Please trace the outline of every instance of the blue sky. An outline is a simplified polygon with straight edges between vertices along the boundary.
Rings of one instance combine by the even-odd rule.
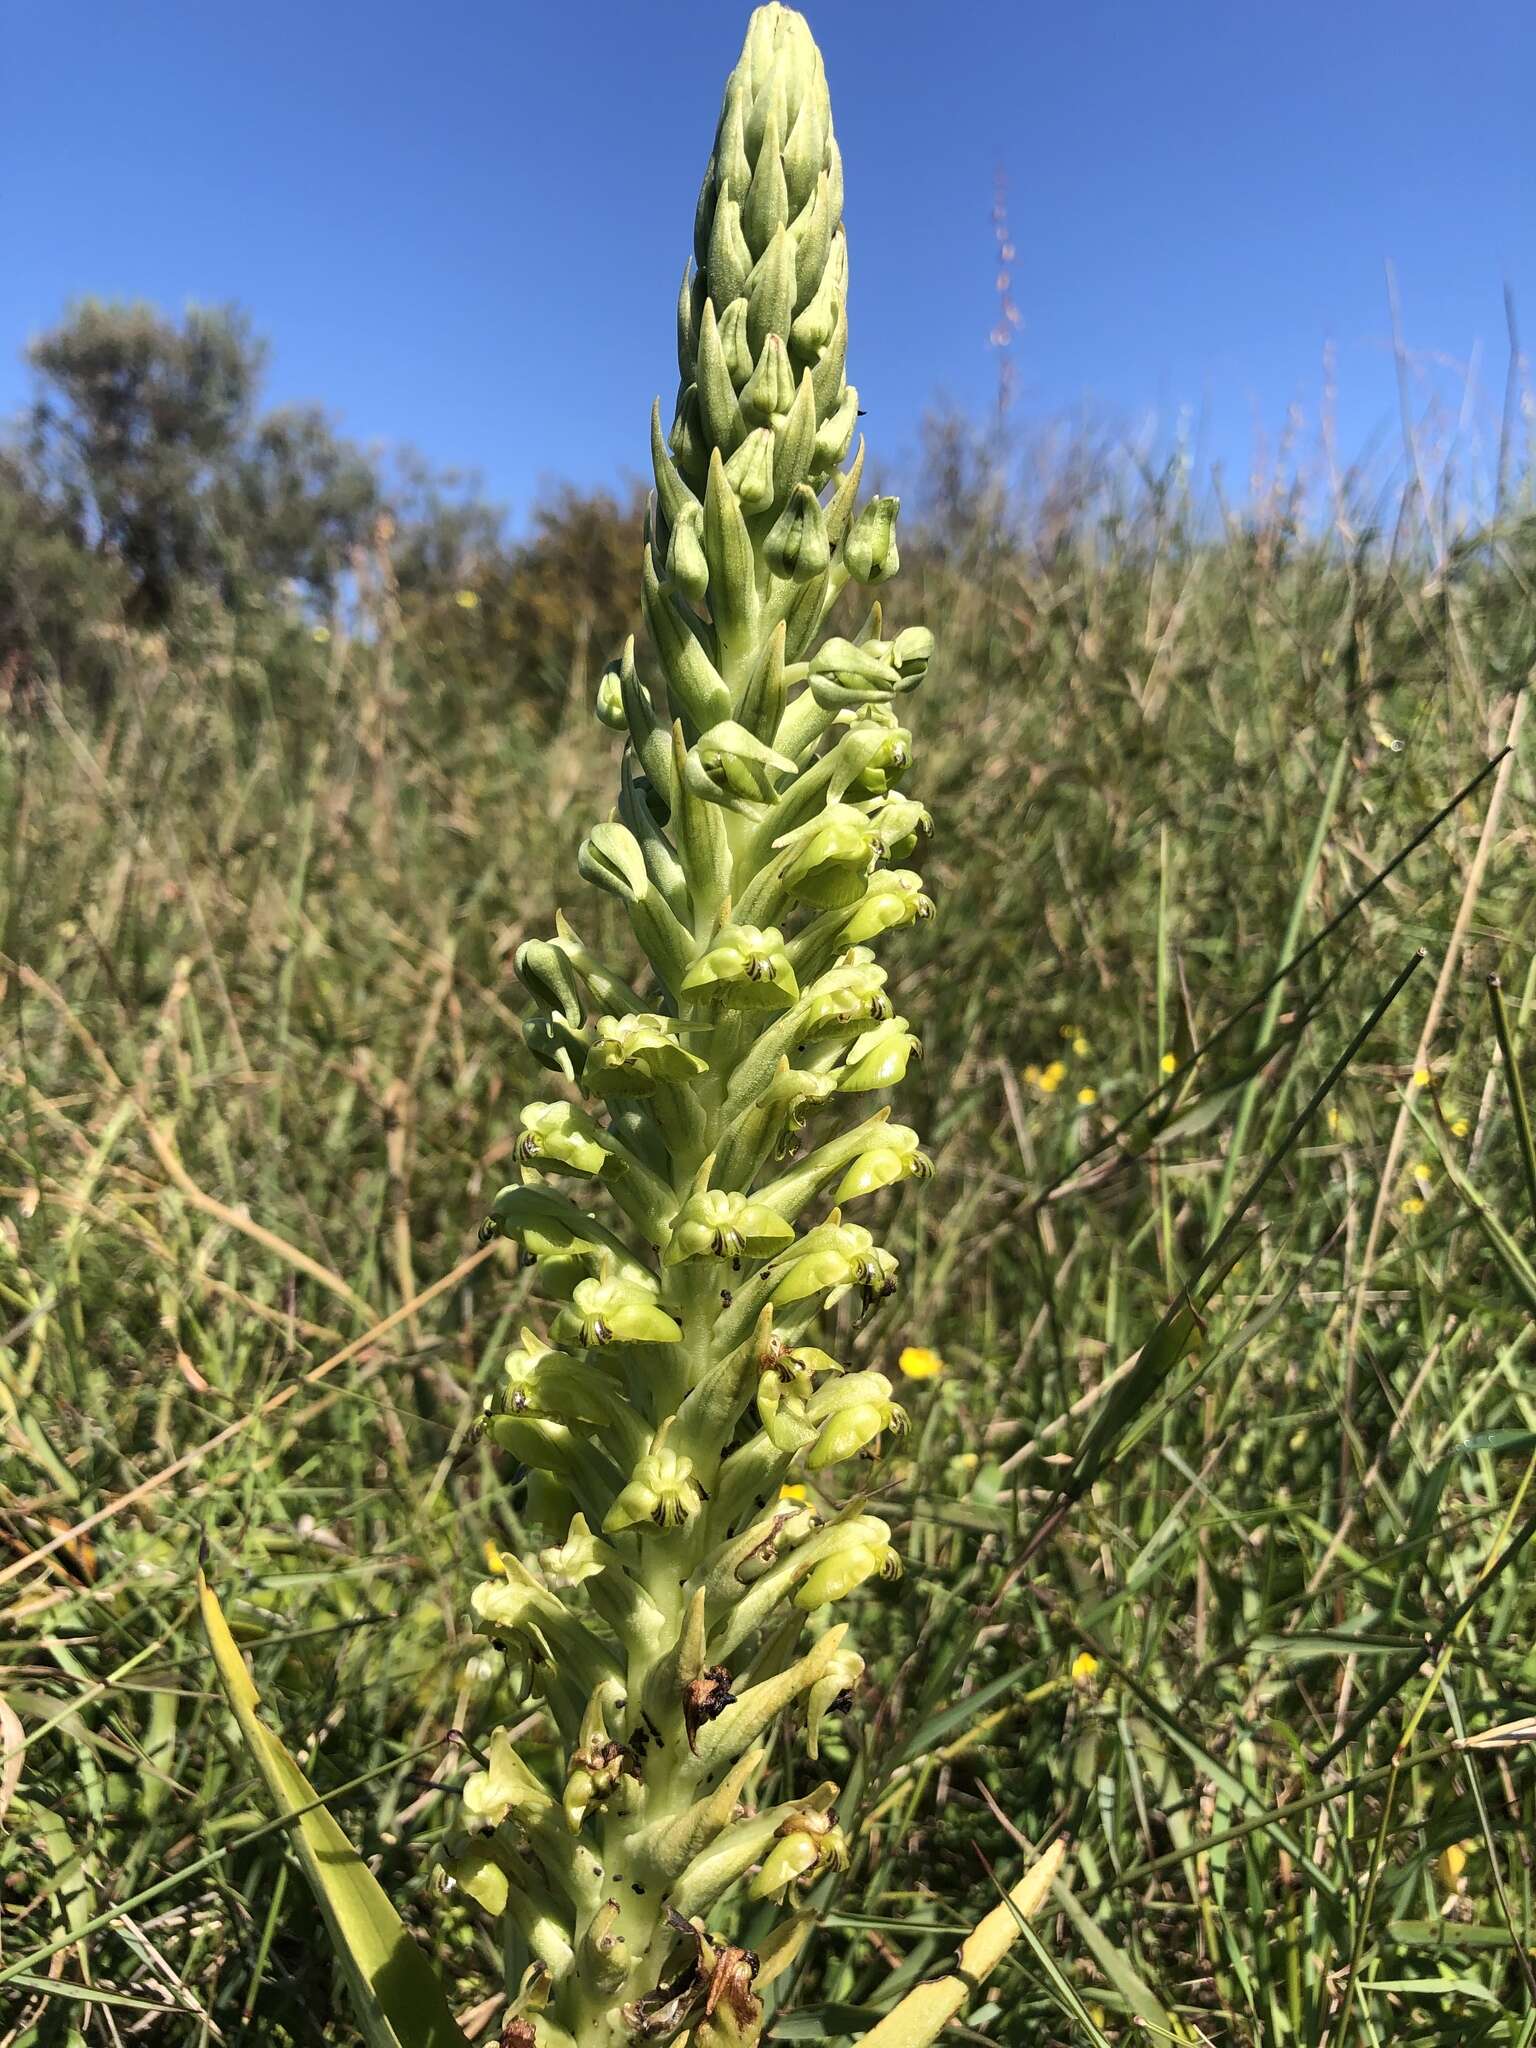
[[[1338,441],[1348,456],[1396,420],[1384,263],[1395,264],[1415,370],[1455,400],[1480,354],[1473,411],[1496,416],[1505,374],[1504,283],[1536,338],[1536,9],[1513,1],[1329,0],[1001,5],[1001,0],[820,0],[810,18],[825,53],[846,167],[853,281],[851,362],[873,448],[898,475],[916,450],[923,411],[941,399],[984,413],[996,394],[993,176],[1006,172],[1014,245],[1016,414],[1024,421],[1078,415],[1167,438],[1182,407],[1241,494],[1260,422],[1271,446],[1296,402],[1315,433],[1326,343],[1338,350]],[[651,395],[673,396],[672,308],[721,87],[747,12],[717,0],[366,0],[0,0],[0,34],[12,88],[0,137],[0,413],[26,396],[16,352],[77,294],[243,303],[272,344],[271,398],[318,398],[362,441],[413,441],[441,464],[476,466],[517,519],[544,477],[610,482],[641,471]]]

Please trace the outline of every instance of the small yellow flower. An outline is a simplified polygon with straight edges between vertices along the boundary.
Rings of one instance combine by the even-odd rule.
[[[1161,1071],[1166,1075],[1171,1075],[1176,1072],[1178,1064],[1177,1058],[1174,1052],[1170,1050],[1163,1053],[1159,1063]]]
[[[1465,1138],[1468,1134],[1470,1126],[1468,1120],[1463,1117],[1455,1120],[1450,1126],[1452,1135],[1457,1138]]]
[[[1035,1083],[1041,1093],[1049,1095],[1056,1092],[1066,1074],[1065,1064],[1059,1060],[1051,1062],[1039,1075]]]
[[[471,611],[479,607],[480,601],[478,593],[471,589],[464,588],[455,592],[454,601],[459,607],[467,611]]]
[[[1411,1169],[1411,1176],[1423,1187],[1427,1187],[1433,1179],[1433,1168],[1428,1162],[1420,1161],[1414,1164]]]
[[[781,1486],[779,1496],[781,1500],[793,1502],[802,1502],[808,1499],[808,1489],[804,1484],[796,1483],[787,1483]]]
[[[1037,1066],[1032,1064],[1026,1066],[1023,1070],[1023,1077],[1026,1083],[1031,1086],[1038,1086],[1041,1079],[1041,1069]]]
[[[1059,1035],[1066,1040],[1075,1039],[1080,1033],[1080,1028],[1076,1023],[1063,1024],[1059,1029]]]
[[[1435,1860],[1435,1873],[1443,1889],[1448,1893],[1456,1893],[1466,1867],[1469,1850],[1477,1846],[1476,1841],[1464,1841],[1448,1845]]]
[[[483,1550],[487,1569],[493,1576],[499,1576],[505,1573],[506,1567],[503,1558],[496,1545],[491,1539],[487,1538],[484,1543]]]
[[[908,1346],[901,1351],[898,1361],[899,1370],[904,1376],[915,1379],[927,1379],[938,1375],[945,1367],[941,1355],[931,1348],[919,1346]]]
[[[1403,1212],[1408,1215],[1418,1215],[1424,1211],[1425,1203],[1422,1197],[1415,1195],[1404,1198],[1401,1205]]]
[[[325,645],[331,640],[331,634],[329,629],[323,626],[316,626],[312,631],[312,639],[316,644]]]
[[[1098,1099],[1098,1092],[1093,1086],[1084,1086],[1077,1091],[1077,1100],[1080,1105],[1085,1107],[1093,1105]]]
[[[1337,1132],[1340,1124],[1340,1116],[1338,1110],[1330,1106],[1326,1112],[1326,1122],[1329,1132]]]
[[[1071,1666],[1070,1673],[1073,1684],[1080,1688],[1086,1688],[1092,1684],[1099,1669],[1099,1661],[1090,1651],[1082,1650],[1074,1658]]]
[[[1431,1072],[1426,1068],[1420,1067],[1414,1070],[1412,1077],[1412,1083],[1415,1088],[1423,1088],[1429,1086],[1431,1081]]]
[[[1091,1046],[1089,1040],[1081,1035],[1076,1035],[1071,1042],[1071,1050],[1077,1057],[1085,1057],[1091,1052]]]

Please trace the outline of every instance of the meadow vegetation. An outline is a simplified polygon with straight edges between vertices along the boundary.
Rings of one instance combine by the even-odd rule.
[[[1534,2039],[1530,1537],[1536,1533],[1536,1164],[1520,1084],[1536,1003],[1530,777],[1517,748],[1536,631],[1536,525],[1518,498],[1459,540],[1416,482],[1381,520],[1345,485],[1318,518],[1280,492],[1238,514],[1197,503],[1176,467],[1126,486],[1089,465],[1025,494],[1004,454],[951,421],[933,432],[903,607],[939,632],[939,657],[910,714],[937,834],[924,864],[938,918],[908,935],[901,1003],[928,1050],[901,1097],[938,1170],[884,1200],[905,1291],[836,1335],[840,1357],[902,1376],[914,1427],[881,1468],[904,1577],[849,1601],[866,1664],[859,1713],[827,1731],[853,1857],[808,1895],[828,1935],[771,1993],[773,2039],[846,2038],[936,1967],[1033,1846],[1069,1834],[1064,1876],[964,2026],[998,2042],[1520,2043]],[[524,1048],[513,952],[572,898],[576,844],[614,783],[589,703],[636,589],[637,517],[610,500],[566,497],[518,547],[424,495],[362,489],[322,574],[245,544],[237,565],[194,552],[149,594],[91,513],[18,456],[0,497],[6,587],[0,1232],[0,2043],[349,2039],[306,1894],[213,1684],[192,1588],[201,1551],[281,1729],[439,1959],[479,2039],[498,2038],[499,1958],[475,1909],[429,1896],[426,1872],[478,1734],[512,1713],[464,1605],[487,1544],[521,1546],[521,1488],[475,1427],[528,1291],[512,1249],[474,1238],[542,1079]],[[175,481],[217,536],[240,526],[204,475]],[[784,1746],[764,1801],[823,1775]]]

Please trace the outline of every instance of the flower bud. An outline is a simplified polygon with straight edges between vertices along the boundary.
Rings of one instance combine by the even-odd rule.
[[[771,333],[740,395],[741,410],[746,417],[766,423],[788,414],[796,393],[796,380],[785,343],[779,334]]]
[[[672,528],[667,555],[667,574],[673,584],[695,603],[702,601],[709,586],[709,568],[702,543],[703,514],[701,508],[694,504],[684,508]]]
[[[764,542],[764,556],[776,576],[800,582],[822,575],[830,562],[830,549],[822,507],[809,485],[802,483],[797,485]]]
[[[762,427],[750,432],[725,462],[724,474],[743,509],[750,516],[763,512],[772,504],[774,495],[774,435],[768,427]]]
[[[889,580],[899,570],[899,552],[896,540],[896,523],[900,500],[894,497],[877,497],[864,507],[852,527],[844,544],[843,560],[851,576],[861,584],[876,585]]]
[[[622,680],[617,662],[610,662],[604,669],[598,683],[595,702],[595,711],[600,723],[610,730],[622,734],[628,730],[624,701]]]

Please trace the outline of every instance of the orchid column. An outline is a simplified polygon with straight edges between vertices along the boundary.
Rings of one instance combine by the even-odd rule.
[[[856,1503],[832,1513],[782,1493],[787,1482],[877,1452],[904,1420],[882,1373],[848,1370],[812,1340],[817,1313],[851,1293],[867,1306],[893,1289],[896,1263],[848,1213],[864,1196],[928,1169],[917,1136],[871,1100],[900,1082],[918,1045],[889,999],[876,945],[933,909],[909,860],[930,821],[900,788],[911,747],[893,704],[923,678],[932,637],[920,627],[889,633],[876,599],[848,638],[824,630],[849,583],[874,589],[897,570],[894,498],[858,504],[857,393],[848,383],[842,173],[821,58],[801,16],[773,4],[757,10],[726,90],[677,314],[681,385],[670,435],[652,415],[654,478],[641,587],[662,687],[648,687],[630,645],[601,681],[597,716],[623,739],[617,808],[582,844],[580,874],[624,904],[644,966],[637,975],[594,956],[570,922],[519,952],[518,970],[538,1006],[527,1041],[565,1086],[521,1113],[521,1183],[499,1193],[487,1224],[535,1256],[548,1326],[522,1332],[490,1430],[530,1474],[529,1513],[549,1537],[536,1559],[506,1556],[472,1597],[476,1617],[550,1714],[565,1751],[564,1783],[546,1787],[499,1732],[464,1790],[464,1829],[445,1868],[504,1927],[519,1998],[507,2038],[548,2044],[757,2038],[761,1984],[790,1959],[801,1933],[794,1918],[754,1957],[714,1930],[732,1917],[728,1894],[779,1898],[845,1855],[830,1781],[803,1798],[755,1812],[756,1779],[775,1731],[791,1716],[813,1760],[827,1714],[850,1703],[861,1670],[834,1605],[864,1579],[898,1570],[885,1522]]]

